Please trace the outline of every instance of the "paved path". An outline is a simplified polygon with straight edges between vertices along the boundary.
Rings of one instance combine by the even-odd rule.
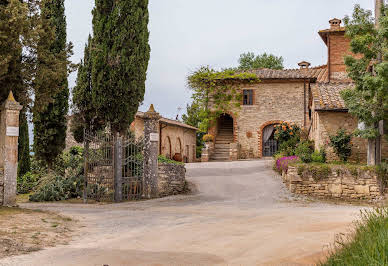
[[[336,233],[345,232],[358,213],[361,207],[342,205],[334,205],[296,200],[285,189],[279,177],[274,174],[270,168],[270,161],[252,161],[194,164],[187,164],[188,179],[198,186],[199,193],[195,195],[171,197],[155,200],[108,205],[32,204],[27,204],[23,207],[53,210],[80,220],[81,227],[80,236],[75,238],[70,244],[0,261],[0,265],[108,265],[112,266],[123,265],[295,265],[312,264],[320,258],[327,245],[333,241]]]

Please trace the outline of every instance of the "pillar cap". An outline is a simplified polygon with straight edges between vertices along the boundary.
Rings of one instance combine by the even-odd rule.
[[[9,101],[16,102],[15,98],[14,98],[12,90],[11,90],[8,96],[7,101]]]
[[[145,113],[144,118],[153,119],[159,119],[162,117],[159,115],[160,114],[156,112],[153,104],[151,104],[148,111]]]
[[[6,101],[2,104],[1,109],[4,110],[4,109],[9,110],[16,110],[20,111],[23,107],[16,101],[13,95],[12,91],[11,90]]]

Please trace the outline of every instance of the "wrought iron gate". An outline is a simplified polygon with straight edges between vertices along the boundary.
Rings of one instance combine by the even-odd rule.
[[[264,143],[263,152],[263,157],[272,156],[277,152],[278,148],[278,142],[276,140],[272,139],[271,139]]]
[[[123,153],[124,155],[122,159],[122,196],[123,200],[136,200],[140,199],[142,195],[143,171],[144,165],[143,161],[144,141],[143,139],[137,140],[133,137],[123,140],[122,147]]]
[[[131,135],[127,137],[114,137],[110,132],[101,132],[95,133],[85,132],[84,136],[85,158],[85,164],[84,168],[85,174],[85,184],[84,199],[92,199],[98,201],[112,201],[133,200],[140,199],[142,195],[143,169],[143,157],[144,143],[143,139],[137,140]]]

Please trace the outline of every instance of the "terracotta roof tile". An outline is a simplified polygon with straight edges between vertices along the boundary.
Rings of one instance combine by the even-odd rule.
[[[274,70],[272,69],[256,69],[247,71],[247,72],[256,74],[258,78],[263,80],[268,79],[310,79],[315,80],[319,82],[328,82],[327,68],[326,64],[322,66],[314,67],[313,68],[295,69]]]
[[[352,87],[352,83],[318,83],[313,85],[312,84],[312,89],[313,97],[315,105],[315,110],[328,110],[326,111],[333,110],[347,110],[344,101],[339,93],[343,90]]]
[[[188,125],[179,121],[174,120],[162,117],[160,120],[162,122],[168,124],[173,125],[190,129],[198,131],[199,129],[195,127]],[[138,111],[136,115],[137,117],[142,118],[144,117],[144,112],[142,112]]]

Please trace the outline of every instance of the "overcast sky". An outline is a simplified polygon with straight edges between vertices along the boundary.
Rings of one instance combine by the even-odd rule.
[[[156,110],[166,117],[175,118],[179,107],[185,108],[186,104],[191,102],[191,94],[186,85],[186,78],[188,74],[202,65],[209,65],[216,68],[237,66],[239,54],[250,51],[256,53],[268,52],[284,57],[286,68],[296,68],[298,62],[305,60],[311,62],[313,66],[327,63],[327,48],[316,32],[329,27],[328,21],[334,17],[342,19],[346,15],[351,15],[355,4],[360,4],[363,8],[374,9],[374,0],[218,0],[149,0],[150,22],[149,26],[150,34],[151,56],[147,77],[145,100],[141,109],[145,111],[152,102],[155,106]],[[65,0],[68,30],[68,40],[74,43],[74,55],[72,59],[77,64],[83,56],[83,50],[89,34],[92,30],[92,20],[91,11],[94,5],[94,0]],[[70,87],[74,87],[76,74],[72,74],[70,78]]]

